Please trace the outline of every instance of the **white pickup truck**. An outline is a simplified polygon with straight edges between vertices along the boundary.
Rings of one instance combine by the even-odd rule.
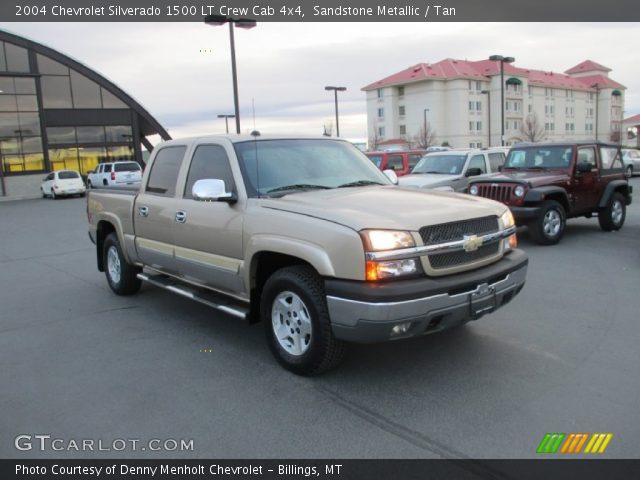
[[[248,136],[213,136],[165,142],[154,149],[138,192],[113,189],[90,190],[88,198],[89,235],[96,246],[96,263],[117,295],[135,294],[143,281],[206,304],[232,316],[264,324],[268,344],[276,359],[286,368],[298,374],[317,374],[336,366],[344,355],[347,343],[389,341],[428,334],[464,324],[502,307],[515,297],[525,284],[528,256],[516,247],[516,231],[510,209],[497,202],[468,195],[400,188],[354,146],[340,139]]]

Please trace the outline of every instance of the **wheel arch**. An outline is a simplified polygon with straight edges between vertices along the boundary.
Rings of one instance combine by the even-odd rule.
[[[605,208],[609,202],[611,197],[615,192],[620,193],[624,196],[626,204],[629,205],[630,203],[630,193],[631,193],[629,185],[626,180],[614,180],[609,183],[606,187],[602,195],[598,205],[599,208]]]

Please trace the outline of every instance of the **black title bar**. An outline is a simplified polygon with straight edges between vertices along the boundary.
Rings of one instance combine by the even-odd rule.
[[[0,21],[9,22],[182,22],[190,21],[201,22],[206,15],[220,15],[235,18],[249,18],[261,22],[474,22],[577,22],[596,21],[626,22],[640,20],[640,10],[637,6],[637,0],[618,0],[614,2],[604,2],[600,0],[421,0],[345,0],[341,1],[311,0],[265,0],[261,1],[225,0],[68,0],[5,0],[0,3]]]

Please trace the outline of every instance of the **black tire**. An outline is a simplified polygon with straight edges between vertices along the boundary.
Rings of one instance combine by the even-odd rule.
[[[624,224],[626,216],[626,205],[624,196],[618,192],[614,192],[611,197],[607,206],[599,211],[598,215],[598,219],[601,229],[605,231],[610,231],[619,230]]]
[[[346,344],[333,336],[322,279],[312,268],[305,266],[291,266],[277,271],[267,280],[262,291],[260,307],[261,319],[264,325],[268,346],[279,363],[285,368],[299,375],[317,375],[336,367],[343,359],[346,352]],[[281,332],[287,333],[290,328],[293,336],[279,341],[274,330],[279,319]],[[290,297],[293,312],[288,311],[286,315],[281,311],[277,312],[277,305],[284,309]],[[293,306],[298,298],[303,315],[297,316]],[[297,338],[300,342],[296,343],[294,328],[297,332]],[[297,347],[303,351],[292,353]],[[300,322],[306,319],[305,326]],[[305,330],[309,332],[304,338]]]
[[[103,184],[104,186],[108,186],[108,181],[105,179],[103,179]]]
[[[41,188],[42,198],[46,198],[46,195],[43,188]]]
[[[127,263],[123,254],[116,232],[111,232],[104,241],[103,250],[103,262],[105,274],[109,285],[113,292],[119,295],[131,295],[137,293],[141,286],[141,280],[137,278],[137,274],[141,272],[142,268]],[[112,264],[118,267],[119,273],[119,277],[110,267]],[[111,259],[110,255],[115,255]]]
[[[83,193],[79,194],[79,197],[81,198],[85,197],[86,193]]]
[[[559,242],[564,232],[566,224],[566,215],[564,207],[558,202],[553,200],[549,200],[542,203],[540,214],[537,219],[529,224],[529,233],[532,239],[537,243],[541,245],[552,245]]]

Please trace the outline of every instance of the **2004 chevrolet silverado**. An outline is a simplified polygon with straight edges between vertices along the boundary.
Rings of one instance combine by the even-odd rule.
[[[96,247],[98,269],[105,272],[109,287],[118,295],[135,294],[144,281],[206,304],[237,317],[264,324],[268,344],[276,359],[286,368],[301,375],[317,374],[336,366],[344,356],[346,343],[387,341],[431,333],[466,323],[508,303],[524,286],[528,259],[525,253],[517,249],[514,220],[508,208],[495,201],[459,194],[402,188],[394,185],[392,172],[381,173],[362,153],[346,141],[328,138],[269,138],[255,134],[251,136],[216,136],[167,141],[154,148],[138,192],[90,190],[87,207],[90,236]]]

